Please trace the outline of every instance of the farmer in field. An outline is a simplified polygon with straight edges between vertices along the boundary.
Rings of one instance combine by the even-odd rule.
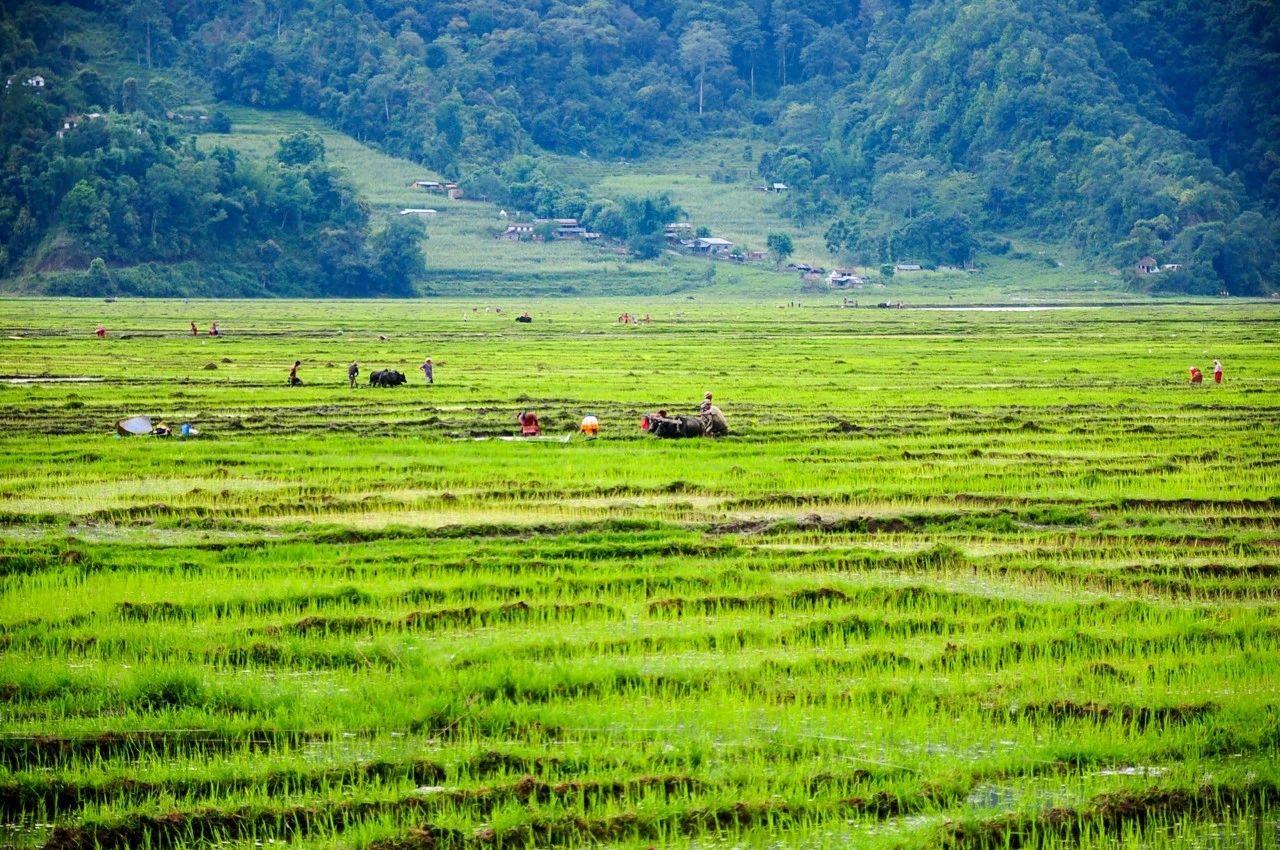
[[[298,375],[298,370],[300,366],[300,361],[295,361],[289,373],[288,382],[288,386],[298,386],[302,385],[302,382]]]
[[[432,359],[428,357],[423,362],[420,367],[424,375],[425,380],[428,385],[434,385],[433,374],[433,364]]]
[[[1190,384],[1194,386],[1198,386],[1202,384],[1203,378],[1202,372],[1198,367],[1194,365],[1190,367]]]
[[[1223,371],[1223,367],[1219,359],[1215,359],[1213,363],[1213,377],[1215,384],[1222,384],[1224,374]]]
[[[531,411],[523,411],[517,418],[521,428],[521,437],[536,437],[541,435],[540,424],[536,414]]]
[[[729,429],[725,418],[720,408],[711,401],[711,395],[709,392],[700,410],[699,418],[702,422],[704,434],[711,436],[722,436],[728,433]]]
[[[190,323],[190,329],[192,337],[198,337],[199,333],[196,323],[192,320]]]
[[[105,338],[107,334],[105,326],[99,323],[95,330],[95,335],[99,338]]]
[[[589,438],[594,438],[598,436],[599,432],[599,422],[597,417],[591,413],[585,416],[580,425],[580,430],[583,435]]]
[[[213,321],[211,325],[209,332],[210,337],[216,337],[220,336],[220,332],[217,321]]]
[[[348,376],[350,388],[354,388],[356,384],[356,380],[360,372],[358,365],[358,362],[354,361],[348,366]]]

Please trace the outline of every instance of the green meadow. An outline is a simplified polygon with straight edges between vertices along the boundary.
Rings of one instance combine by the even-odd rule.
[[[831,296],[780,309],[791,298],[721,299],[714,289],[659,298],[281,302],[0,300],[0,845],[21,848],[682,848],[1276,848],[1280,834],[1280,307],[1258,302],[1004,311],[844,309]],[[689,411],[711,390],[733,429],[727,438],[659,442],[638,429],[645,411]],[[585,413],[600,417],[600,440],[506,442],[522,409],[537,410],[549,435],[571,435]],[[134,413],[199,429],[192,439],[116,436],[113,423]],[[427,244],[439,256],[445,226],[482,231],[488,216],[478,204],[469,225],[448,206]],[[1189,387],[1187,368],[1225,362],[1225,384]],[[380,367],[406,372],[407,386],[371,389],[366,376]],[[388,176],[382,204],[411,202]],[[653,315],[648,326],[617,325],[621,312]],[[594,261],[577,245],[562,273]],[[417,365],[432,356],[437,384],[426,386]],[[345,380],[351,360],[363,370],[355,390]],[[295,359],[304,386],[285,386]]]
[[[1117,278],[1093,269],[1063,247],[1016,242],[1020,258],[984,256],[979,271],[906,272],[860,291],[832,292],[823,285],[804,288],[796,272],[778,271],[773,263],[714,262],[669,252],[655,261],[640,261],[617,253],[609,246],[576,242],[510,243],[494,239],[507,226],[498,205],[473,199],[456,201],[411,187],[414,180],[444,179],[420,165],[385,154],[302,113],[264,110],[219,103],[187,111],[220,109],[232,119],[232,133],[198,135],[199,147],[228,146],[250,160],[273,156],[281,137],[300,130],[316,131],[325,141],[328,161],[344,168],[379,221],[409,208],[437,210],[425,223],[427,271],[418,288],[428,296],[574,296],[705,295],[718,298],[838,301],[845,296],[865,304],[889,300],[917,304],[1100,302],[1133,299]],[[801,228],[781,214],[779,197],[753,190],[760,179],[741,159],[747,145],[758,153],[762,142],[730,137],[701,141],[668,155],[634,162],[614,162],[541,153],[540,158],[556,175],[595,198],[668,193],[692,222],[747,248],[764,249],[768,233],[787,233],[795,243],[795,259],[828,268],[843,264],[824,247],[822,235],[830,221],[821,219]],[[733,183],[717,182],[715,173],[732,176]]]

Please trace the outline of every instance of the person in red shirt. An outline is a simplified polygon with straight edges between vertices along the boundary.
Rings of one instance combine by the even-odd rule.
[[[1216,384],[1221,384],[1223,380],[1223,367],[1220,360],[1215,359],[1213,365],[1213,379]]]
[[[107,334],[106,328],[100,324],[96,327],[95,333],[98,338],[104,338]]]
[[[540,436],[540,425],[536,414],[530,411],[523,411],[517,418],[521,428],[521,436],[528,437]]]
[[[1200,385],[1204,379],[1201,371],[1197,366],[1192,366],[1190,369],[1190,383],[1193,385]]]

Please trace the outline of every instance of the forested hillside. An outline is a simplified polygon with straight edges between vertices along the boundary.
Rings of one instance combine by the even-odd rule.
[[[178,3],[150,0],[88,4],[92,18],[117,29],[135,69],[148,69],[146,91],[127,94],[127,68],[84,68],[74,32],[56,8],[25,0],[0,23],[5,76],[76,74],[81,105],[128,115],[163,96],[165,75],[199,80],[218,99],[265,107],[301,109],[390,152],[425,164],[480,194],[546,215],[598,216],[589,197],[537,159],[543,151],[607,158],[661,157],[676,141],[732,130],[760,139],[751,155],[760,180],[788,184],[784,211],[799,223],[823,222],[832,254],[868,265],[907,260],[958,265],[1007,248],[1006,236],[1024,234],[1070,246],[1129,276],[1135,287],[1202,293],[1262,294],[1277,287],[1280,246],[1280,6],[1267,0],[1199,4],[1183,0],[951,0],[806,3],[799,0],[510,0]],[[6,185],[0,203],[0,229],[43,216],[12,183],[28,159],[55,160],[57,109],[15,123],[22,99],[38,95],[16,83],[6,91]],[[1135,275],[1139,259],[1155,259],[1159,274]],[[25,249],[10,246],[9,268]]]

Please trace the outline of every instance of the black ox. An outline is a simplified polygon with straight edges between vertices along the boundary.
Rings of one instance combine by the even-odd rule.
[[[646,418],[648,422],[648,432],[657,438],[670,439],[701,437],[706,433],[705,426],[701,418],[690,415],[680,415],[664,417],[659,417],[655,414],[648,414]]]
[[[371,373],[369,381],[370,386],[389,387],[404,384],[408,381],[404,374],[398,371],[392,370],[378,370]]]

